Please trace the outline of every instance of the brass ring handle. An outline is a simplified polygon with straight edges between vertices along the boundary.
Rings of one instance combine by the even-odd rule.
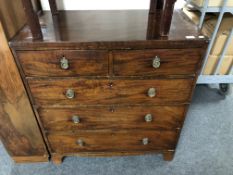
[[[80,123],[80,117],[76,115],[73,115],[72,118],[73,123],[76,124]]]
[[[61,60],[60,61],[60,65],[61,69],[67,70],[69,67],[69,63],[68,59],[67,59],[63,56]]]
[[[156,69],[159,68],[161,63],[160,64],[160,59],[157,55],[153,60],[152,62],[152,66]]]
[[[83,140],[82,139],[78,139],[76,142],[76,144],[80,146],[81,147],[83,147],[85,144]]]
[[[148,96],[152,98],[156,96],[156,89],[154,88],[149,88],[148,92],[147,93]]]
[[[146,114],[144,119],[145,119],[146,122],[152,122],[153,118],[151,114]]]
[[[74,90],[70,89],[69,88],[66,92],[66,94],[65,94],[68,99],[73,99],[75,96],[75,94]]]
[[[149,141],[149,139],[147,138],[143,138],[142,141],[143,146],[144,145],[148,145]]]

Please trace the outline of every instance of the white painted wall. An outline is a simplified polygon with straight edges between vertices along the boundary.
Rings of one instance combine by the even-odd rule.
[[[148,9],[149,7],[150,0],[56,0],[57,4],[59,9],[72,10],[109,10],[128,9]],[[48,10],[50,9],[49,7],[48,0],[41,0],[42,6],[44,10]]]
[[[56,0],[58,7],[58,9],[63,10],[111,10],[138,9],[147,9],[149,8],[150,0]],[[44,10],[50,10],[48,0],[41,0],[42,6]],[[177,0],[176,4],[176,8],[179,8],[183,6],[184,4],[184,0]]]

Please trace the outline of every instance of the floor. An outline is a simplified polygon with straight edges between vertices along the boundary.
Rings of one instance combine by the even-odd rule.
[[[121,174],[126,175],[181,175],[233,175],[233,93],[225,98],[217,93],[215,88],[211,88],[206,86],[198,86],[195,91],[194,97],[187,116],[182,132],[174,160],[171,162],[164,162],[161,155],[134,156],[128,157],[100,158],[92,158],[70,157],[65,159],[62,165],[58,166],[54,165],[51,163],[27,164],[14,164],[7,154],[3,146],[0,143],[0,175],[83,175],[117,175]]]

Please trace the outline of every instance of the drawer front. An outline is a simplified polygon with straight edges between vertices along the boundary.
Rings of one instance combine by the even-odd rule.
[[[77,133],[73,135],[69,135],[49,134],[48,137],[52,151],[56,153],[66,153],[87,152],[91,152],[98,151],[102,152],[107,151],[146,151],[174,149],[177,141],[178,135],[178,131],[145,131],[130,131],[108,132],[91,132],[86,131]]]
[[[104,105],[119,104],[123,105],[136,104],[147,104],[154,105],[158,104],[177,103],[177,102],[184,103],[189,101],[191,94],[191,90],[193,83],[194,79],[174,79],[152,80],[95,80],[87,80],[70,78],[68,79],[28,79],[29,85],[36,104],[45,106],[48,105],[62,105],[60,106],[69,105]]]
[[[42,109],[44,108],[38,110],[42,123],[45,129],[50,132],[63,131],[76,131],[84,129],[87,130],[96,129],[94,130],[103,129],[107,129],[109,130],[116,129],[175,129],[181,127],[184,119],[184,113],[187,106],[154,106],[156,107],[149,106],[147,107],[136,106],[132,107],[82,107],[74,109],[67,108],[65,109],[54,108],[48,109]]]
[[[62,76],[78,76],[76,75],[85,76],[108,76],[108,53],[105,51],[76,51],[68,50],[66,51],[23,51],[17,52],[17,55],[24,72],[26,76],[57,76],[55,77]]]
[[[186,74],[192,75],[196,73],[199,63],[201,59],[201,53],[200,49],[171,49],[167,50],[163,49],[161,50],[147,50],[125,51],[117,51],[113,53],[113,57],[114,75],[119,76],[149,76],[180,75],[188,75]]]

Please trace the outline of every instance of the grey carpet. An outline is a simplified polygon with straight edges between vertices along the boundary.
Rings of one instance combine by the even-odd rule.
[[[118,174],[127,175],[194,175],[233,175],[233,95],[228,96],[225,98],[216,93],[216,89],[211,88],[211,89],[206,86],[198,86],[195,91],[194,97],[185,122],[177,149],[175,157],[172,162],[164,162],[161,155],[132,156],[126,157],[102,158],[69,157],[65,159],[62,165],[56,166],[51,163],[27,164],[14,164],[0,143],[0,175],[120,175]]]

